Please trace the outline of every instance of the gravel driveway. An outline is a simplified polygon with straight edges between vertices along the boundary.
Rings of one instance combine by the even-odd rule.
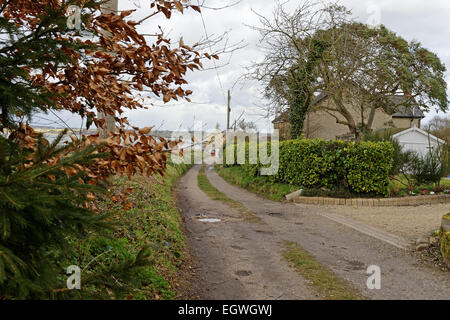
[[[440,228],[442,216],[450,211],[450,204],[435,204],[433,205],[428,205],[412,207],[372,207],[356,208],[339,206],[326,208],[351,219],[357,220],[375,227],[380,228],[409,240],[414,241],[425,234]]]

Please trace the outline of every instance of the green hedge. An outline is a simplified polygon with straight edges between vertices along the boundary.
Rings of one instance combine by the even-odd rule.
[[[392,164],[393,154],[393,146],[388,142],[363,142],[359,143],[338,141],[326,141],[317,139],[313,140],[302,139],[298,140],[284,141],[280,143],[279,162],[279,170],[277,174],[269,177],[272,181],[302,186],[306,188],[325,188],[330,189],[345,188],[355,193],[368,194],[389,195],[389,171]],[[246,143],[246,163],[241,165],[247,173],[254,176],[259,175],[261,164],[248,164],[248,143]],[[234,145],[235,151],[238,146]]]
[[[347,181],[352,191],[359,193],[375,193],[389,196],[389,174],[393,159],[393,146],[388,142],[363,142],[359,144],[354,144],[347,148],[347,156],[344,162]]]
[[[308,188],[322,188],[320,187],[330,188],[338,184],[344,175],[343,162],[344,157],[342,155],[345,151],[345,143],[337,141],[329,142],[321,140],[296,140],[292,141],[287,141],[280,143],[280,168],[276,179],[283,182],[291,184],[298,184]]]

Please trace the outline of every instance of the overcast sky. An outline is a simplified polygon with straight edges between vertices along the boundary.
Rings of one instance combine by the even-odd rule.
[[[244,112],[244,119],[256,122],[261,132],[272,131],[271,119],[263,119],[256,105],[262,105],[262,100],[258,93],[258,83],[243,82],[235,83],[245,71],[245,67],[262,58],[257,46],[260,38],[258,33],[250,29],[245,25],[258,25],[258,20],[252,9],[268,17],[272,16],[275,0],[242,0],[238,5],[222,10],[203,10],[202,12],[208,36],[218,35],[228,31],[229,43],[242,42],[247,46],[229,56],[222,56],[216,66],[221,66],[229,60],[229,64],[215,70],[212,64],[205,66],[211,70],[188,73],[187,78],[190,89],[194,92],[191,98],[194,103],[177,103],[169,102],[165,107],[161,101],[151,101],[158,105],[146,110],[136,110],[126,114],[132,124],[140,126],[156,125],[162,129],[175,130],[180,127],[185,128],[191,127],[195,121],[200,121],[209,129],[214,129],[217,122],[223,130],[226,126],[226,90],[232,89],[232,120],[238,117]],[[418,40],[426,48],[438,54],[447,67],[450,67],[450,0],[379,0],[375,1],[353,0],[341,0],[342,4],[352,11],[355,19],[366,23],[379,18],[381,23],[408,40]],[[205,36],[201,15],[191,9],[182,14],[177,14],[168,21],[162,18],[150,19],[139,29],[144,33],[153,33],[159,24],[174,42],[182,35],[186,44],[193,44]],[[147,0],[119,0],[119,10],[139,7],[133,16],[136,20],[150,12]],[[208,6],[217,7],[223,6],[226,1],[232,4],[233,0],[208,0]],[[79,121],[75,116],[60,114],[72,126],[79,126]],[[47,124],[44,120],[36,118],[33,123]],[[302,0],[291,0],[289,5],[294,6]],[[450,72],[445,77],[450,85]],[[434,112],[427,114],[427,119],[431,118]],[[192,0],[193,4],[198,0]]]

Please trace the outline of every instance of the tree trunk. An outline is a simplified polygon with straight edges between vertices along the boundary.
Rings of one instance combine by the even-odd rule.
[[[99,113],[99,117],[103,119],[105,119],[105,123],[104,128],[99,128],[100,132],[100,137],[102,138],[106,138],[108,137],[110,132],[115,132],[115,120],[113,115],[103,113]],[[104,3],[101,7],[102,13],[106,14],[113,13],[117,13],[118,9],[118,0],[109,0],[108,2]]]
[[[371,109],[367,123],[367,129],[371,130],[370,129],[372,128],[373,122],[375,116],[376,108],[374,104],[372,104]]]
[[[350,133],[355,134],[355,138],[357,139],[357,131],[356,124],[351,114],[345,107],[342,101],[342,97],[342,92],[338,94],[341,96],[341,97],[338,98],[334,95],[333,100],[337,108],[336,112],[338,112],[346,119],[348,128],[349,128]]]

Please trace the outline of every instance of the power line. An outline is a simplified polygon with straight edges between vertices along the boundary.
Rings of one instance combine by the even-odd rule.
[[[163,108],[182,107],[186,106],[187,105],[206,105],[211,106],[215,105],[215,102],[205,102],[192,101],[188,102],[184,102],[167,104],[162,104],[164,105],[154,103],[150,103],[151,108],[152,107]]]

